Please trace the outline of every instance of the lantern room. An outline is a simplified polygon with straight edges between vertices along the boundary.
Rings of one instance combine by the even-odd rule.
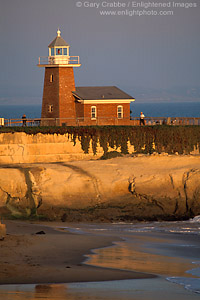
[[[75,67],[80,67],[80,63],[79,56],[70,56],[70,46],[66,42],[61,36],[61,32],[58,28],[57,33],[57,37],[50,43],[48,47],[49,51],[49,56],[47,57],[39,57],[39,62],[38,66],[40,67],[55,66],[63,66],[68,67],[66,66]]]
[[[50,43],[48,47],[49,49],[49,57],[53,64],[54,63],[58,64],[61,63],[66,63],[66,65],[69,61],[69,46],[61,36],[61,32],[58,28],[57,35],[57,37]]]

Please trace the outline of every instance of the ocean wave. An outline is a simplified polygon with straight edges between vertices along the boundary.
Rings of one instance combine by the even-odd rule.
[[[189,220],[189,222],[194,223],[200,223],[200,215],[196,216],[193,218]]]
[[[200,294],[200,278],[193,278],[177,277],[167,277],[169,278],[165,278],[169,281],[173,283],[181,285],[185,287],[185,289],[190,290],[188,291],[194,292]]]
[[[191,274],[195,276],[200,277],[200,267],[196,268],[186,271],[186,273]]]

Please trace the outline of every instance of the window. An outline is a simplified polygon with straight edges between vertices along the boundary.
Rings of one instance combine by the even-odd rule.
[[[91,109],[91,119],[96,119],[96,114],[97,116],[96,110],[96,106],[92,106]]]
[[[118,106],[117,109],[117,117],[118,119],[122,119],[123,117],[123,106]]]
[[[55,54],[54,48],[51,48],[51,56],[54,56]]]
[[[53,105],[48,105],[48,112],[51,113],[53,112]]]
[[[62,55],[62,48],[56,48],[56,55]]]
[[[50,81],[52,84],[53,80],[53,74],[51,74],[50,77]]]

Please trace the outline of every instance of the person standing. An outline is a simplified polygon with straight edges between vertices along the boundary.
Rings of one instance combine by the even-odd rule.
[[[22,126],[26,126],[26,123],[27,119],[25,114],[23,114],[22,119]]]
[[[145,116],[142,111],[140,114],[140,125],[145,125],[145,119],[144,121]]]

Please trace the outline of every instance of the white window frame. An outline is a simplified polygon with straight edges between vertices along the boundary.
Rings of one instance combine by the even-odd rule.
[[[53,111],[53,105],[51,104],[52,105],[48,105],[48,113],[52,113]]]
[[[52,83],[54,79],[53,76],[54,78],[53,74],[50,74],[50,83]]]
[[[117,118],[119,119],[123,119],[123,106],[122,105],[118,105],[117,108]]]
[[[91,120],[96,120],[97,116],[97,107],[95,106],[91,106]],[[94,111],[93,112],[93,110],[94,110]]]

